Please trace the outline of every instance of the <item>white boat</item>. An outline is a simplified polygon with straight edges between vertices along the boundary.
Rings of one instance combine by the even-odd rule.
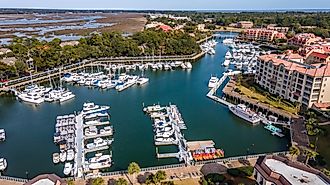
[[[182,62],[181,67],[182,69],[186,69],[187,67],[184,62],[183,64]]]
[[[116,88],[116,90],[120,91],[119,92],[124,90],[132,86],[137,82],[135,81],[131,81],[129,82],[125,82],[125,83],[121,85],[117,85]]]
[[[67,155],[66,160],[68,161],[72,161],[74,158],[75,154],[73,150],[74,149],[71,149],[67,151]]]
[[[145,112],[157,112],[163,110],[164,108],[159,105],[152,105],[154,106],[150,106],[143,108],[144,113]]]
[[[63,171],[64,175],[68,176],[71,175],[73,169],[73,165],[70,163],[65,163],[64,170]]]
[[[7,167],[7,160],[4,158],[0,158],[0,171],[4,171]]]
[[[230,60],[229,59],[225,59],[224,63],[223,61],[223,66],[228,67],[230,63]]]
[[[258,124],[261,120],[259,116],[254,112],[252,111],[243,104],[239,104],[237,105],[230,105],[229,108],[230,111],[237,116],[253,124],[253,125]]]
[[[111,156],[109,155],[104,155],[101,153],[95,154],[95,157],[90,158],[88,161],[90,163],[97,163],[104,160],[110,160],[111,158]]]
[[[208,87],[210,88],[214,88],[219,80],[217,77],[214,77],[212,75],[208,83]]]
[[[0,129],[0,141],[5,141],[6,138],[5,131],[4,129]]]
[[[42,94],[31,92],[29,93],[22,93],[18,95],[18,98],[25,102],[35,104],[40,104],[44,102],[44,98],[40,95]]]
[[[88,149],[92,149],[101,147],[109,145],[113,142],[113,140],[109,140],[100,138],[95,138],[93,142],[86,145],[87,150]]]
[[[60,154],[58,153],[53,153],[53,163],[56,164],[60,162]]]
[[[149,83],[149,78],[142,77],[137,80],[137,85],[142,85],[147,83],[148,81]]]
[[[88,168],[92,170],[99,169],[107,168],[111,167],[111,159],[106,159],[102,160],[98,161],[100,162],[94,163],[89,164]]]
[[[72,92],[68,91],[64,93],[63,93],[59,100],[60,103],[73,99],[75,96]]]
[[[86,115],[102,112],[106,111],[111,107],[107,106],[100,106],[95,104],[91,102],[92,103],[84,103],[83,105],[83,109],[82,113]]]
[[[61,152],[60,155],[60,160],[61,162],[65,162],[66,160],[67,155],[66,152]]]
[[[112,135],[113,134],[113,130],[111,126],[107,126],[102,129],[100,129],[100,134],[101,134],[104,135],[102,134]]]
[[[185,64],[187,68],[188,69],[192,69],[192,64],[190,62],[186,62]]]
[[[167,138],[173,135],[174,134],[174,130],[169,130],[171,131],[160,132],[156,132],[156,137],[160,137]]]

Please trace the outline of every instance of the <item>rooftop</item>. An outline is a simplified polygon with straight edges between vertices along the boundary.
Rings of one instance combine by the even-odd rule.
[[[282,55],[272,54],[268,54],[270,55],[264,55],[259,57],[260,60],[267,62],[271,62],[274,64],[273,65],[277,66],[281,65],[285,67],[285,69],[292,71],[296,71],[300,73],[306,74],[310,76],[317,77],[330,76],[330,67],[329,63],[322,65],[308,65],[291,61],[289,61],[282,59]]]
[[[26,183],[23,185],[67,185],[66,181],[57,176],[58,175],[52,174],[45,174],[37,176]]]
[[[317,175],[291,166],[286,164],[281,161],[274,159],[267,159],[266,158],[265,163],[273,172],[277,173],[282,176],[288,181],[292,184],[299,184],[318,185],[327,185],[328,183],[323,179]]]

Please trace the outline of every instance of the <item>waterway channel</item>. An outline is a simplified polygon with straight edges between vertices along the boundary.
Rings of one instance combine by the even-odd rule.
[[[149,117],[142,112],[142,103],[146,105],[155,103],[166,104],[170,102],[177,105],[188,128],[184,133],[187,140],[214,140],[216,147],[224,149],[226,157],[287,150],[289,138],[279,138],[272,135],[260,125],[254,127],[231,114],[226,107],[211,100],[206,97],[208,91],[207,84],[211,74],[220,76],[226,69],[221,66],[227,48],[221,44],[216,45],[216,54],[212,56],[207,55],[194,63],[191,71],[180,70],[168,71],[147,72],[144,74],[150,78],[150,82],[143,87],[135,86],[119,93],[114,90],[105,91],[76,86],[67,87],[76,94],[76,99],[61,105],[56,103],[51,104],[45,103],[37,107],[20,102],[12,97],[0,97],[0,127],[6,130],[7,139],[4,143],[0,143],[0,156],[6,158],[8,162],[8,169],[2,174],[17,177],[30,178],[41,173],[55,173],[62,176],[63,165],[53,165],[52,160],[52,153],[58,151],[58,147],[53,142],[54,125],[56,116],[70,113],[81,110],[84,101],[92,101],[98,104],[110,105],[111,121],[115,130],[114,136],[115,140],[112,147],[114,163],[110,170],[112,171],[126,169],[129,163],[133,161],[139,163],[141,167],[148,167],[158,165],[177,163],[178,159],[157,159],[155,147],[153,141],[152,123]],[[173,147],[164,147],[160,152],[173,152]]]

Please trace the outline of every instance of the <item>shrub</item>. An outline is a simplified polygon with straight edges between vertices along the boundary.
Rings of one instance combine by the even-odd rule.
[[[224,181],[225,179],[224,175],[213,173],[206,175],[205,178],[207,182],[216,183],[220,183]]]

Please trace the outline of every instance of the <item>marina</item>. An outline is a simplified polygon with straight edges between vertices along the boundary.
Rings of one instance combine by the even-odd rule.
[[[59,145],[60,153],[53,153],[53,162],[56,164],[60,162],[65,163],[63,171],[63,174],[67,176],[72,176],[81,178],[88,174],[92,170],[96,170],[111,167],[111,155],[103,155],[102,151],[109,151],[109,146],[112,144],[113,140],[108,138],[113,135],[113,130],[112,126],[103,126],[106,125],[110,125],[109,121],[102,122],[102,120],[109,120],[110,116],[107,112],[110,107],[106,106],[100,106],[93,103],[84,103],[82,111],[77,114],[78,115],[73,114],[61,116],[57,116],[56,121],[54,139],[55,144]],[[86,154],[96,152],[95,158],[86,158]],[[102,127],[99,131],[97,128]]]
[[[115,140],[110,148],[115,152],[103,155],[111,155],[114,162],[107,171],[113,171],[127,169],[128,164],[132,161],[138,162],[141,167],[147,167],[179,163],[178,159],[172,158],[157,159],[156,150],[154,144],[154,134],[150,125],[150,118],[141,113],[141,104],[150,105],[156,102],[162,104],[173,102],[180,108],[180,112],[184,117],[187,130],[183,130],[185,138],[189,141],[210,139],[214,141],[216,148],[221,148],[226,152],[225,156],[230,157],[242,155],[281,151],[287,150],[289,139],[285,137],[281,138],[275,137],[260,125],[252,127],[229,112],[228,108],[205,97],[208,92],[208,81],[211,75],[221,77],[226,70],[222,65],[227,49],[220,41],[215,47],[216,53],[212,55],[207,55],[193,64],[193,69],[189,71],[175,70],[145,70],[144,75],[150,79],[147,85],[133,87],[119,93],[115,90],[103,91],[97,88],[90,88],[63,83],[63,88],[69,89],[77,97],[63,104],[51,103],[43,103],[37,107],[16,101],[14,97],[4,97],[0,99],[0,114],[3,118],[0,127],[5,129],[7,138],[0,148],[0,156],[7,158],[8,166],[5,175],[26,178],[26,171],[30,177],[43,172],[55,173],[63,176],[64,163],[53,164],[52,153],[59,153],[59,147],[53,144],[54,124],[57,116],[69,114],[82,109],[81,105],[89,101],[99,104],[110,104],[113,108],[111,112],[111,121],[116,129]],[[161,154],[173,153],[177,151],[167,147],[159,150]],[[76,133],[83,137],[84,130]],[[94,153],[88,153],[88,157],[95,157]],[[39,146],[43,146],[43,151],[38,150]],[[20,147],[20,152],[16,152],[16,147]],[[86,124],[77,125],[87,128]],[[240,140],[235,136],[240,135]],[[82,155],[76,158],[82,159]],[[83,167],[83,163],[77,164]],[[222,91],[218,90],[215,95]],[[83,146],[77,149],[82,150]],[[27,153],[30,157],[26,157]]]

